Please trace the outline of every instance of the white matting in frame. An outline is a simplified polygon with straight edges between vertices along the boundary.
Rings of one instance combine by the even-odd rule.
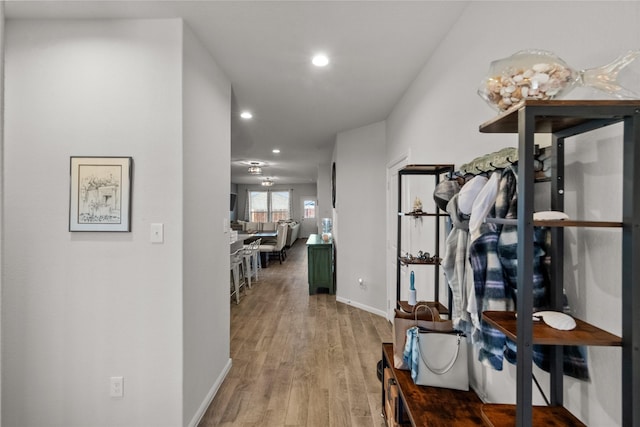
[[[70,208],[69,231],[103,231],[126,232],[131,231],[130,217],[131,209],[132,157],[71,157],[70,184]]]

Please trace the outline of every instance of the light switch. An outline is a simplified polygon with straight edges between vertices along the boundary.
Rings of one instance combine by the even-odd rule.
[[[164,238],[163,233],[163,224],[161,223],[152,223],[150,229],[150,239],[151,243],[163,243]]]

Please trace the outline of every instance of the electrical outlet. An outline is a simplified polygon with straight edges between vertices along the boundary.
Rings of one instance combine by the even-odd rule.
[[[123,396],[123,377],[121,376],[115,376],[110,378],[110,397],[115,398],[122,398]]]

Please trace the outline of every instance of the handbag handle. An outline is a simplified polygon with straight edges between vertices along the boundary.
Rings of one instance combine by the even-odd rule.
[[[462,338],[462,334],[457,334],[457,341],[455,353],[450,361],[444,368],[440,369],[432,368],[424,358],[422,353],[423,352],[419,351],[420,357],[423,362],[428,369],[434,374],[441,375],[445,374],[450,371],[453,367],[458,357],[460,348],[460,343]],[[420,333],[418,331],[417,336],[419,342],[419,337]]]
[[[421,307],[423,307],[429,310],[431,314],[432,321],[435,322],[440,321],[439,313],[438,311],[433,309],[432,307],[425,303],[417,304],[414,308],[414,314],[415,326],[418,326],[418,312]]]

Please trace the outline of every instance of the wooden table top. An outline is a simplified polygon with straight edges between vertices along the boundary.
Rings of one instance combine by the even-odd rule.
[[[410,371],[393,369],[398,386],[399,392],[413,426],[444,427],[456,427],[471,426],[475,427],[485,425],[482,416],[482,402],[474,391],[464,391],[416,385],[412,380]],[[393,366],[393,345],[389,343],[383,343],[383,353],[388,366]]]

